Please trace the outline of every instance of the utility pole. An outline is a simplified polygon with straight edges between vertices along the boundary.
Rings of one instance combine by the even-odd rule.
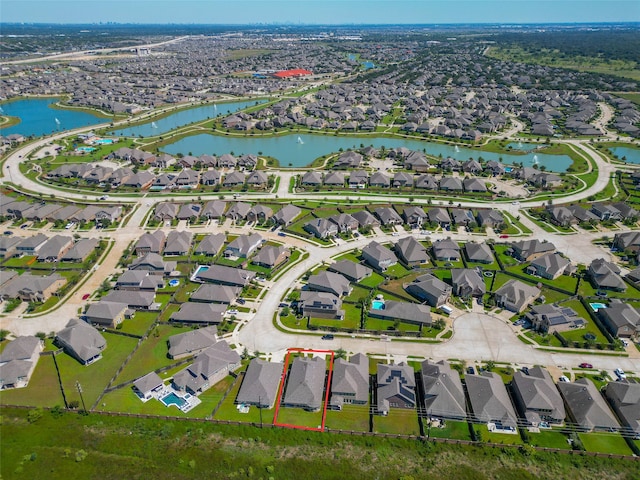
[[[82,387],[79,381],[76,381],[76,387],[79,393],[83,407],[83,410],[85,414],[87,413],[86,406],[83,398],[82,391]]]
[[[427,418],[428,420],[428,432],[427,439],[430,439],[431,423],[431,415],[429,411]]]

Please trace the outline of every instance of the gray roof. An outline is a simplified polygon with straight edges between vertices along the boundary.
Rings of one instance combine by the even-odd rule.
[[[338,296],[348,295],[351,289],[349,281],[343,276],[337,273],[327,271],[323,271],[315,275],[310,276],[308,280],[308,287],[310,290],[333,293]]]
[[[466,402],[463,388],[459,374],[451,368],[450,364],[444,360],[435,363],[429,360],[425,360],[421,365],[421,376],[423,385],[424,397],[424,405],[425,411],[430,416],[449,418],[466,418]]]
[[[217,234],[209,234],[205,236],[195,249],[194,253],[197,254],[216,255],[220,250],[224,244],[226,237],[222,232]]]
[[[240,389],[236,398],[236,403],[241,404],[251,404],[260,406],[264,408],[270,408],[275,402],[283,370],[283,364],[270,362],[257,358],[253,358],[249,364],[244,376]]]
[[[239,355],[235,351],[230,348],[228,343],[224,341],[220,341],[205,350],[197,356],[192,364],[174,375],[173,382],[178,388],[188,388],[194,393],[211,386],[210,379],[220,372],[230,370],[239,364],[241,359]]]
[[[548,253],[532,261],[530,266],[537,266],[544,270],[548,275],[555,276],[565,272],[570,263],[570,261],[562,256],[558,253]]]
[[[287,224],[294,220],[302,211],[299,207],[290,204],[285,206],[274,214],[273,218],[279,223],[283,224]]]
[[[201,215],[210,218],[217,218],[222,217],[226,208],[226,203],[220,200],[213,200],[207,202],[204,206],[203,211],[202,209]]]
[[[91,238],[89,239],[82,239],[75,243],[71,249],[63,255],[61,259],[64,261],[75,261],[80,262],[84,260],[98,245],[99,241],[98,239]]]
[[[111,324],[117,315],[128,309],[128,305],[124,303],[119,303],[107,301],[100,301],[90,305],[86,311],[86,315],[91,322]]]
[[[154,302],[155,296],[155,292],[135,291],[116,290],[111,292],[101,299],[104,301],[127,304],[131,308],[149,308]]]
[[[460,258],[460,248],[457,243],[450,239],[437,240],[437,241],[433,243],[433,247],[434,256],[438,259],[443,259]]]
[[[352,281],[357,282],[372,274],[372,269],[363,265],[354,262],[349,260],[341,260],[331,264],[328,268],[329,271],[335,272],[340,274]]]
[[[416,402],[415,387],[415,374],[412,367],[403,362],[394,365],[384,364],[378,364],[377,369],[377,408],[380,413],[388,412],[390,405],[389,399],[393,397],[400,398],[407,404],[415,406]]]
[[[34,250],[41,247],[48,241],[48,237],[41,233],[39,233],[33,236],[24,238],[17,246],[17,250]]]
[[[249,271],[241,269],[218,265],[211,265],[207,271],[199,273],[197,278],[203,281],[225,285],[238,286],[242,287],[248,284],[256,276],[256,272]]]
[[[418,277],[412,282],[408,284],[404,287],[407,292],[422,301],[429,301],[430,305],[436,306],[434,302],[443,295],[448,296],[451,292],[453,288],[438,278],[431,274],[425,274]]]
[[[70,353],[85,363],[100,354],[102,350],[106,347],[106,341],[102,335],[95,328],[83,321],[76,319],[72,319],[65,328],[61,330],[57,333],[56,338],[68,348],[70,349]]]
[[[54,283],[65,278],[57,273],[52,273],[46,276],[39,276],[28,273],[24,273],[16,278],[14,278],[0,287],[0,297],[17,298],[20,292],[27,290],[31,292],[41,293],[48,288]]]
[[[626,284],[619,275],[620,270],[616,265],[601,258],[592,261],[589,267],[588,272],[590,277],[597,287],[609,289],[624,290],[626,289]]]
[[[307,358],[309,357],[296,357],[293,361],[287,379],[286,390],[284,398],[284,404],[306,408],[312,410],[316,410],[321,407],[323,400],[323,395],[325,380],[325,372],[326,368],[324,359],[319,357]]]
[[[556,248],[554,244],[550,242],[542,242],[536,239],[532,239],[530,240],[525,240],[514,242],[511,245],[514,250],[520,258],[525,259],[533,255],[545,253],[554,252]]]
[[[394,249],[400,258],[407,263],[418,263],[423,264],[428,263],[429,259],[426,247],[419,242],[413,237],[406,237],[401,239],[395,244]]]
[[[340,358],[335,360],[333,370],[331,388],[331,404],[339,404],[342,400],[336,397],[342,397],[346,395],[355,403],[367,403],[369,398],[369,360],[366,355],[359,353],[351,357],[349,361]]]
[[[163,385],[163,381],[155,372],[151,372],[135,380],[133,386],[139,391],[144,394],[145,394]]]
[[[73,244],[73,238],[59,235],[55,235],[42,245],[38,251],[38,260],[45,260],[49,258],[55,258],[57,259],[63,249],[70,244]]]
[[[426,325],[430,325],[432,322],[429,306],[406,302],[388,300],[384,302],[384,307],[380,309],[370,309],[369,315],[390,320],[396,320]]]
[[[262,264],[269,267],[274,267],[279,257],[286,253],[288,258],[288,249],[283,246],[265,245],[253,259],[253,263],[257,263]]]
[[[8,343],[0,355],[0,364],[16,360],[30,360],[36,350],[41,350],[42,342],[38,337],[32,336],[20,336]]]
[[[240,235],[227,245],[225,252],[230,251],[239,256],[245,257],[250,255],[255,249],[261,245],[264,241],[263,237],[257,233],[253,233],[246,235]]]
[[[542,421],[547,421],[551,420],[555,423],[562,423],[566,417],[566,413],[563,401],[549,373],[545,369],[536,366],[528,369],[528,375],[521,371],[514,372],[512,387],[515,393],[516,397],[521,399],[521,402],[515,402],[521,415],[527,419],[529,423],[538,424]],[[539,412],[544,412],[542,418]]]
[[[505,306],[510,305],[519,311],[527,304],[537,297],[540,293],[540,290],[533,286],[524,283],[515,279],[511,279],[497,289],[495,293],[496,297],[500,297]]]
[[[351,215],[358,221],[360,227],[379,225],[380,223],[378,219],[373,215],[369,211],[364,210],[356,212]]]
[[[186,231],[178,231],[172,230],[168,235],[166,240],[166,244],[164,249],[164,253],[168,255],[173,254],[178,254],[178,255],[187,253],[190,249],[193,236],[192,232]]]
[[[517,417],[513,406],[510,400],[505,386],[501,378],[498,374],[490,372],[485,372],[481,375],[465,375],[466,384],[473,413],[476,419],[485,422],[490,422],[499,423],[505,426],[515,428],[517,427]]]
[[[455,294],[459,296],[478,296],[486,294],[486,285],[482,276],[474,269],[451,269],[452,279],[452,286],[453,284]]]
[[[608,329],[615,335],[622,334],[625,336],[633,336],[635,332],[640,332],[640,312],[635,308],[628,304],[620,302],[611,302],[606,309],[598,309],[598,314],[603,320]]]
[[[604,389],[605,396],[609,401],[617,415],[625,427],[636,435],[640,434],[640,383],[631,383],[626,380],[621,381],[611,382]]]
[[[168,352],[170,357],[173,358],[200,351],[211,346],[217,342],[217,326],[208,326],[208,327],[192,330],[169,337],[168,342],[169,348]]]
[[[396,255],[389,249],[375,241],[371,241],[367,246],[362,249],[362,253],[365,259],[371,259],[375,264],[371,266],[377,267],[380,264],[386,261],[387,262],[396,263],[397,259]]]
[[[136,259],[130,264],[129,269],[134,270],[141,270],[169,273],[176,267],[176,261],[171,261],[165,262],[163,258],[157,253],[149,252],[144,255]]]
[[[493,255],[489,246],[485,243],[467,242],[464,247],[467,258],[470,261],[484,263],[492,263],[494,260]]]
[[[581,427],[587,430],[602,429],[619,428],[619,424],[603,398],[591,380],[586,378],[582,378],[572,383],[566,382],[559,382],[558,386],[573,420]]]
[[[223,314],[226,310],[226,306],[221,304],[192,302],[182,303],[178,312],[174,312],[170,317],[170,321],[175,321],[199,323],[221,323],[222,321]]]
[[[227,285],[207,284],[203,284],[190,296],[190,301],[209,303],[207,302],[228,304],[232,303],[240,294],[242,290],[240,287],[229,286]]]

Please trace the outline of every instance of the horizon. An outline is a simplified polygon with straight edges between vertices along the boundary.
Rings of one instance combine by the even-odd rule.
[[[364,26],[440,26],[444,25],[451,26],[488,26],[492,25],[501,26],[522,26],[557,25],[578,26],[601,25],[634,25],[640,28],[640,21],[573,21],[537,22],[447,22],[423,23],[358,23],[354,22],[342,23],[291,23],[274,21],[270,22],[228,23],[171,22],[156,22],[152,23],[140,22],[118,22],[112,21],[90,22],[27,22],[21,21],[6,22],[0,21],[0,26],[7,25],[27,25],[32,26],[45,25],[80,26],[89,25],[108,26],[145,25],[154,26],[170,25],[219,26],[289,26],[300,27],[304,26],[321,27]]]

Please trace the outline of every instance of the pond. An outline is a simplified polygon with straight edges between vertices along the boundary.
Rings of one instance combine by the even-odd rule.
[[[349,149],[356,149],[370,145],[376,148],[384,147],[388,148],[405,147],[412,150],[423,151],[433,156],[452,157],[464,162],[470,158],[500,161],[507,164],[521,163],[530,167],[534,165],[545,166],[548,171],[565,172],[572,162],[568,155],[550,155],[541,153],[513,154],[502,154],[420,140],[398,138],[301,134],[291,134],[277,137],[273,136],[258,137],[254,136],[223,136],[208,134],[199,134],[183,138],[162,148],[164,152],[174,155],[179,153],[197,156],[204,154],[219,155],[233,152],[234,155],[251,154],[270,156],[279,160],[281,167],[305,167],[321,156]]]
[[[86,126],[109,122],[110,119],[86,112],[77,110],[52,108],[52,105],[60,101],[60,98],[31,98],[12,101],[0,105],[0,115],[17,117],[21,120],[19,124],[0,129],[0,135],[5,136],[12,134],[20,134],[26,137],[31,136],[40,136]]]
[[[613,147],[608,149],[612,154],[616,156],[618,160],[623,161],[629,163],[640,164],[640,149],[627,147]]]
[[[227,115],[257,104],[267,102],[263,100],[256,100],[220,103],[181,110],[160,119],[146,123],[127,128],[116,130],[108,133],[112,135],[134,137],[147,137],[160,135],[192,123]]]

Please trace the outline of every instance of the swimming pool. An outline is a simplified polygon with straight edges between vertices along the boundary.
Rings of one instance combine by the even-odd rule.
[[[607,307],[607,305],[602,303],[590,303],[591,308],[596,312],[600,309],[608,308]]]
[[[385,308],[385,302],[380,300],[373,300],[372,303],[372,309],[375,310],[381,310]]]
[[[114,143],[114,140],[112,139],[98,139],[93,141],[93,144],[100,145],[106,145]]]
[[[176,279],[173,279],[168,282],[171,287],[175,287],[179,285],[180,284],[180,280]]]
[[[88,152],[92,152],[96,150],[96,148],[92,147],[78,147],[77,146],[76,151]]]
[[[194,274],[194,277],[196,277],[200,274],[206,272],[209,268],[209,266],[205,265],[199,265],[197,269]]]
[[[178,407],[180,409],[185,406],[188,402],[184,399],[172,392],[167,395],[166,396],[161,398],[162,403],[166,406],[174,405]]]

